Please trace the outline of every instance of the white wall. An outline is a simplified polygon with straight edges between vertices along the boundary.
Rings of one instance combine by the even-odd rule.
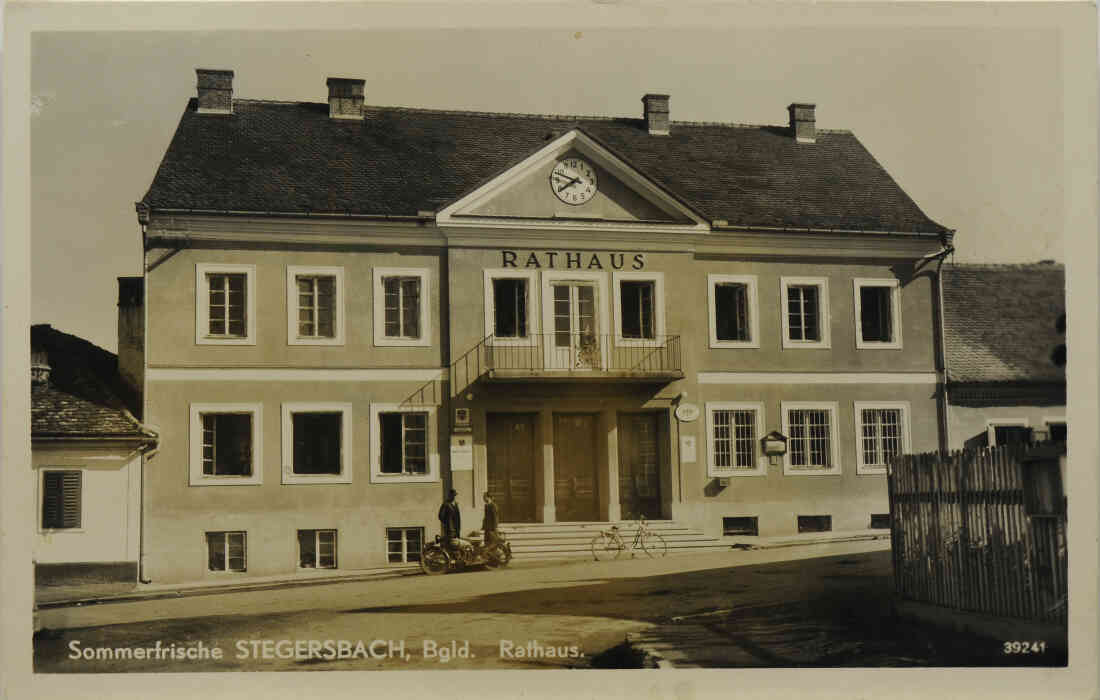
[[[35,472],[34,544],[33,557],[37,563],[72,563],[136,561],[138,557],[138,540],[140,509],[139,495],[141,456],[132,446],[105,447],[85,446],[45,446],[35,443],[32,447],[32,461]],[[49,469],[78,469],[82,471],[82,516],[80,529],[43,531],[41,527],[42,472]]]

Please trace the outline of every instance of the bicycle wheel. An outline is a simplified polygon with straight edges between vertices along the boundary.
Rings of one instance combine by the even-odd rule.
[[[624,546],[621,539],[608,535],[607,533],[601,532],[594,537],[591,542],[591,550],[595,560],[607,560],[617,558],[623,550]]]
[[[641,539],[641,548],[651,557],[664,557],[667,553],[667,543],[661,535],[653,532],[646,532]]]

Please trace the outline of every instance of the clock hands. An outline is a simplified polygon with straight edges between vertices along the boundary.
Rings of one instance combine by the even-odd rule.
[[[556,190],[560,192],[575,183],[580,182],[580,177],[573,177],[567,182]],[[567,176],[556,173],[553,174],[558,177],[563,178]]]

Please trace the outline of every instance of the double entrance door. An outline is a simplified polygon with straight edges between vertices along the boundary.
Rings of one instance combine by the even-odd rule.
[[[502,522],[534,522],[536,518],[535,483],[543,475],[535,473],[536,451],[542,448],[536,438],[537,413],[488,413],[487,418],[487,472],[488,490],[500,508]],[[600,458],[599,415],[592,413],[555,413],[553,417],[553,482],[556,520],[563,522],[600,521],[600,491],[598,469],[606,469],[605,460]],[[634,519],[641,516],[652,519],[662,518],[661,475],[668,433],[661,420],[662,413],[619,413],[618,420],[619,499],[623,518]]]

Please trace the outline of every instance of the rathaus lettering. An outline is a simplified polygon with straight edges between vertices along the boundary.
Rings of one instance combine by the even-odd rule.
[[[645,253],[632,254],[626,253],[593,253],[549,251],[531,252],[524,256],[516,251],[502,250],[502,266],[507,267],[585,269],[627,269],[640,270],[645,268]]]

